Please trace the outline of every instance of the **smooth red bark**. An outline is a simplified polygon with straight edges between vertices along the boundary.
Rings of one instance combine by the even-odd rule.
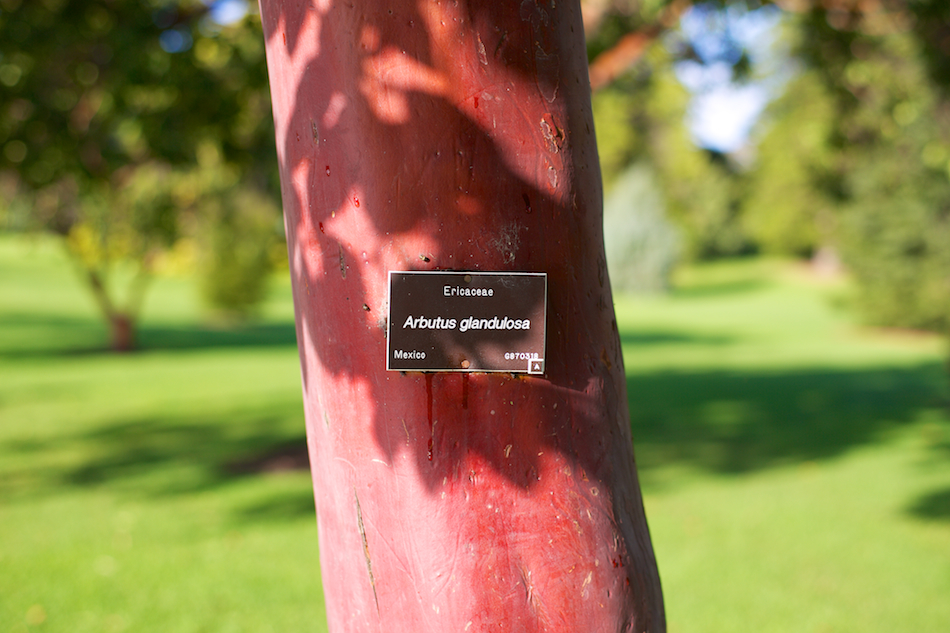
[[[333,632],[596,631],[663,631],[665,626],[660,586],[634,467],[622,360],[603,250],[600,184],[579,5],[575,2],[493,2],[262,0],[297,322],[309,443],[321,545],[321,562],[330,628]],[[385,371],[388,270],[545,271],[549,273],[546,374],[541,378],[495,374],[403,374]]]

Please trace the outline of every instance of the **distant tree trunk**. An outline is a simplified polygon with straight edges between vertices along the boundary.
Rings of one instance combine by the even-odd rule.
[[[133,350],[135,346],[134,327],[134,322],[132,318],[124,314],[113,314],[110,319],[110,338],[111,350],[119,352],[125,352]]]
[[[603,250],[601,185],[593,129],[582,24],[578,2],[411,1],[261,0],[275,118],[310,452],[321,545],[321,567],[331,632],[665,631],[660,585],[633,460],[623,364]],[[404,374],[386,371],[387,273],[390,270],[546,271],[548,273],[547,363],[544,377],[501,374]]]
[[[120,310],[110,296],[105,283],[101,274],[95,270],[84,267],[82,263],[77,261],[77,266],[84,269],[86,279],[95,300],[109,329],[110,349],[115,352],[128,352],[133,350],[135,346],[135,327],[136,319],[134,310]],[[144,282],[137,277],[138,284],[136,297],[140,296]]]

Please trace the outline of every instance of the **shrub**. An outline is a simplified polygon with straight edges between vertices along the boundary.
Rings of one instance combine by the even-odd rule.
[[[680,254],[680,239],[677,229],[666,219],[662,194],[657,184],[655,172],[645,163],[636,163],[620,174],[605,202],[604,218],[606,255],[612,284],[615,289],[630,292],[656,292],[668,289],[670,273]]]
[[[239,189],[219,200],[209,203],[210,207],[204,215],[206,225],[201,233],[202,255],[199,259],[200,288],[203,298],[214,308],[229,317],[246,317],[265,296],[267,289],[267,280],[275,265],[274,250],[282,238],[279,209],[269,198],[248,189]]]

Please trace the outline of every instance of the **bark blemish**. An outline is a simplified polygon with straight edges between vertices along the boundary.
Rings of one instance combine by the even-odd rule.
[[[343,279],[346,279],[346,264],[345,257],[342,245],[339,245],[339,258],[341,274]]]
[[[502,256],[506,263],[513,263],[520,246],[520,233],[523,228],[519,223],[514,222],[501,229],[500,233],[496,239],[492,240],[492,245]]]
[[[538,614],[539,608],[539,600],[537,594],[535,593],[533,584],[531,581],[531,572],[522,567],[519,568],[521,582],[525,590],[525,600],[535,614]]]
[[[486,47],[481,39],[480,35],[476,34],[477,40],[477,47],[479,59],[480,63],[484,66],[488,66],[488,61]]]
[[[497,58],[505,43],[507,39],[509,34],[507,30],[505,30],[500,37],[493,52],[493,56]]]
[[[535,50],[535,58],[537,73],[537,85],[542,95],[549,103],[553,103],[557,96],[559,85],[559,61],[557,53],[548,54],[542,49],[540,45],[536,45]]]
[[[549,113],[545,113],[539,124],[542,135],[547,145],[548,152],[559,153],[564,140],[564,133],[559,127],[553,114]]]
[[[369,578],[373,592],[377,612],[379,615],[379,606],[377,593],[375,583],[367,537],[364,526],[361,508],[357,493],[354,487],[354,495],[356,506],[358,527],[362,543],[365,560]]]
[[[429,373],[425,375],[427,402],[427,418],[430,432],[430,436],[428,440],[427,453],[428,460],[431,462],[433,459],[433,454],[434,442],[433,438],[434,432],[433,409],[433,395],[432,391],[433,387],[433,375]]]

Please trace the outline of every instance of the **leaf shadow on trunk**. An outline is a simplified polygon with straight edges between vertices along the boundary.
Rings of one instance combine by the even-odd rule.
[[[288,2],[263,17],[272,73],[300,77],[290,105],[276,90],[274,96],[285,215],[314,481],[339,464],[320,464],[318,444],[334,442],[334,461],[347,464],[354,487],[364,485],[372,468],[393,467],[407,457],[431,498],[450,486],[475,496],[491,494],[489,482],[524,494],[562,485],[572,493],[543,504],[551,519],[585,512],[623,536],[618,566],[625,568],[627,588],[640,602],[655,599],[659,592],[646,589],[653,564],[632,454],[621,351],[604,258],[600,180],[587,87],[583,35],[566,34],[579,19],[579,6],[529,2],[486,8],[462,2],[454,16],[423,15],[412,1],[400,1],[361,11],[347,5],[321,9]],[[542,377],[501,374],[406,374],[385,371],[388,270],[544,271],[548,276],[546,374]],[[482,512],[459,520],[463,541],[515,525],[528,532],[535,517],[501,516]],[[452,41],[461,58],[452,56],[437,32],[450,17],[464,24]],[[358,450],[344,441],[369,429],[379,452]],[[563,528],[573,547],[584,548],[575,524]],[[451,78],[461,65],[467,89],[461,92]],[[364,506],[359,515],[371,522],[373,508]],[[276,60],[273,50],[285,46],[286,56]],[[519,569],[515,554],[504,564]],[[561,50],[566,40],[580,49]]]
[[[367,378],[378,406],[377,439],[390,456],[403,449],[392,440],[394,416],[383,403],[406,401],[405,396],[388,398],[410,388],[415,394],[410,409],[431,413],[442,424],[459,417],[459,428],[444,429],[446,449],[471,432],[465,430],[464,417],[486,424],[486,460],[523,487],[531,480],[508,466],[509,458],[497,458],[498,432],[513,422],[510,413],[482,411],[483,390],[537,394],[538,407],[581,396],[582,400],[624,387],[615,384],[622,363],[601,245],[598,166],[571,164],[566,129],[591,127],[587,121],[554,123],[559,137],[548,140],[545,123],[559,118],[547,112],[535,125],[539,132],[518,142],[536,143],[530,165],[518,164],[485,130],[485,119],[474,121],[462,106],[420,89],[400,93],[410,117],[402,123],[383,120],[358,84],[365,80],[358,72],[348,73],[317,54],[305,64],[316,79],[301,82],[283,138],[283,171],[294,179],[282,185],[296,301],[310,310],[299,310],[298,340],[313,347],[321,367],[332,376]],[[386,289],[378,286],[394,262],[403,270],[446,270],[543,271],[549,274],[548,371],[544,380],[503,374],[429,375],[385,372]],[[369,49],[358,61],[365,66],[374,52],[399,51],[421,67],[430,68],[429,38],[404,35],[426,23],[411,2],[391,3],[373,15],[348,16],[349,8],[332,9],[320,31],[319,51],[358,44]],[[473,10],[467,15],[486,34],[475,51],[520,77],[553,75],[538,68],[552,57],[543,53],[543,19],[513,7],[510,21],[522,25],[519,32],[503,31]],[[284,37],[291,51],[303,47],[301,29],[308,19],[285,11],[264,27],[270,38]],[[594,195],[554,184],[556,179],[585,168],[596,172],[598,189]],[[512,446],[527,464],[553,431],[530,433]],[[413,443],[420,468],[432,470],[425,441]],[[481,92],[480,109],[502,98],[483,95],[507,89],[493,84]],[[421,437],[429,437],[428,420],[406,420]],[[311,363],[303,362],[304,389],[314,389]],[[537,89],[541,95],[558,93],[558,82]],[[435,485],[448,473],[440,471],[427,478]],[[574,419],[574,426],[583,431],[590,421]],[[604,340],[609,347],[592,351],[591,346]],[[366,148],[354,147],[353,138],[366,143]],[[303,184],[310,198],[300,199]],[[554,415],[568,423],[572,415]]]

